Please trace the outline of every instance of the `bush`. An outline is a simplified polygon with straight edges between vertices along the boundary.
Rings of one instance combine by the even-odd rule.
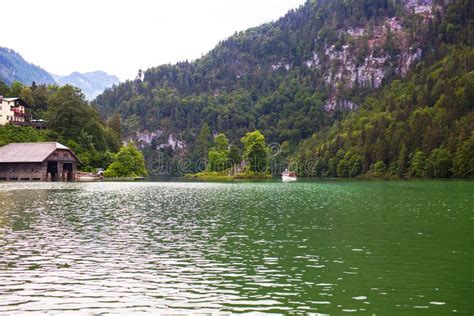
[[[131,177],[146,176],[147,174],[144,157],[140,151],[131,143],[126,146],[122,147],[119,152],[115,155],[114,160],[103,174],[107,177]]]

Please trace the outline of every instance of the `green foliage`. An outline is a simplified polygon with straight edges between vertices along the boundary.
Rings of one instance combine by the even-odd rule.
[[[208,170],[212,172],[215,171],[221,171],[229,168],[230,166],[228,159],[229,150],[228,149],[229,145],[228,140],[225,134],[221,133],[214,137],[213,148],[209,151],[208,156]]]
[[[362,157],[358,154],[356,154],[352,156],[349,161],[349,176],[352,177],[356,177],[362,174],[363,170],[363,161]]]
[[[271,143],[291,143],[295,150],[294,155],[270,157],[281,167],[290,161],[302,166],[301,174],[332,177],[337,176],[357,177],[367,173],[378,176],[444,176],[471,177],[473,173],[471,159],[470,140],[473,123],[474,85],[474,2],[467,0],[452,1],[446,5],[436,2],[444,8],[434,12],[434,18],[425,23],[420,16],[406,11],[401,1],[375,1],[336,0],[332,1],[307,1],[301,8],[292,11],[278,21],[235,34],[215,47],[210,53],[195,61],[147,69],[142,80],[127,81],[97,97],[96,104],[102,114],[119,113],[123,119],[125,136],[142,129],[152,131],[160,128],[167,135],[173,133],[181,137],[189,147],[193,162],[207,157],[211,141],[211,132],[225,132],[231,143],[236,143],[241,135],[254,130],[261,131]],[[336,86],[327,85],[326,78],[336,60],[327,59],[326,49],[332,47],[337,51],[346,45],[356,64],[360,66],[370,54],[384,56],[388,54],[383,88],[377,90],[357,85],[350,87],[342,82]],[[373,31],[394,15],[400,19],[406,33],[402,40],[395,30],[387,33],[380,47],[372,48]],[[404,67],[400,62],[408,51],[400,51],[400,42],[414,49],[420,48],[423,54],[412,71],[403,79],[393,71]],[[325,103],[350,99],[358,105],[357,110],[350,112],[338,109],[325,111]],[[368,35],[356,39],[340,31],[358,27],[367,29]],[[252,146],[244,143],[243,158],[248,163]],[[319,67],[307,67],[317,54]],[[439,152],[437,148],[445,148],[450,155]],[[259,153],[262,145],[252,150]]]
[[[195,155],[199,158],[205,158],[207,155],[209,150],[211,139],[211,132],[208,125],[205,122],[201,127],[199,134],[197,138],[196,145],[194,149]]]
[[[265,141],[265,136],[257,130],[252,132],[248,132],[245,136],[240,139],[244,147],[244,161],[248,162],[248,167],[252,172],[259,173],[265,173],[267,169],[268,159],[268,152]]]
[[[31,127],[18,127],[10,124],[4,126],[0,126],[0,147],[11,143],[39,142],[40,142],[49,140],[48,139],[45,131],[37,130]]]
[[[34,107],[34,100],[31,88],[29,87],[23,87],[19,95],[21,99],[22,99],[29,105],[33,107]]]
[[[116,113],[109,119],[108,124],[109,128],[112,130],[115,135],[119,140],[122,139],[122,124],[120,116]]]
[[[222,152],[227,151],[229,146],[229,142],[226,135],[222,133],[220,133],[214,137],[214,149],[217,151]]]
[[[371,171],[372,171],[374,176],[379,177],[383,176],[386,171],[386,167],[383,161],[378,161],[371,166]]]
[[[246,135],[241,138],[241,143],[242,143],[244,147],[244,151],[243,158],[244,160],[248,160],[250,155],[250,152],[252,148],[256,143],[261,144],[264,148],[266,147],[265,140],[265,136],[258,131],[258,130],[254,130],[256,131],[246,133]]]
[[[22,83],[18,81],[14,81],[11,86],[10,89],[10,93],[12,97],[16,97],[20,96],[21,92],[22,91],[24,86],[23,85]]]
[[[7,97],[11,96],[10,95],[10,87],[2,81],[0,81],[0,96]]]
[[[260,142],[256,142],[251,144],[247,154],[248,162],[248,166],[251,171],[255,173],[265,173],[267,169],[268,155],[267,149],[264,144],[265,143]]]
[[[107,169],[104,174],[107,177],[132,177],[147,176],[147,171],[145,165],[145,161],[142,153],[131,143],[126,146],[122,147],[118,153],[114,156],[113,161]]]
[[[458,176],[464,178],[474,178],[474,133],[471,133],[471,136],[463,142],[461,144],[457,149],[456,154],[454,161],[454,173]]]
[[[229,148],[229,151],[227,157],[228,160],[230,165],[238,165],[241,163],[242,159],[242,158],[239,147],[233,144],[231,144]]]
[[[227,156],[228,152],[226,151],[218,151],[213,149],[209,151],[208,156],[208,170],[212,172],[221,171],[227,169],[228,169],[229,165]]]
[[[83,95],[78,88],[67,85],[57,89],[48,99],[48,106],[45,115],[48,125],[50,137],[65,143],[72,143],[75,150],[83,163],[82,168],[88,168],[99,167],[104,168],[109,160],[110,162],[108,151],[117,151],[120,146],[120,137],[117,133],[118,129],[117,123],[113,126],[116,130],[105,126],[101,121],[96,110],[88,104]]]
[[[427,167],[426,157],[424,153],[421,151],[416,151],[413,156],[410,165],[410,175],[413,177],[423,177],[426,175]]]
[[[356,147],[358,154],[357,172],[362,168],[361,174],[369,171],[372,176],[379,176],[450,177],[472,177],[474,167],[470,163],[469,140],[474,122],[474,113],[473,109],[474,99],[472,76],[474,76],[474,49],[452,46],[447,50],[445,55],[431,65],[420,67],[404,82],[396,80],[390,85],[366,98],[358,110],[347,116],[344,120],[300,143],[294,158],[302,165],[309,159],[317,158],[321,165],[328,164],[327,176],[347,176],[349,157],[343,158]],[[374,172],[372,165],[381,160],[387,168],[383,174]],[[319,171],[318,176],[325,176]]]
[[[429,172],[432,177],[441,178],[445,178],[451,176],[452,160],[451,156],[446,148],[437,148],[432,151],[429,161]]]
[[[348,161],[344,159],[343,159],[341,160],[340,160],[337,166],[337,176],[342,177],[349,177],[350,173]]]
[[[112,153],[118,151],[121,145],[121,130],[120,117],[116,116],[111,119],[109,128],[101,121],[95,108],[91,107],[84,98],[80,90],[71,86],[60,87],[33,84],[30,88],[18,82],[14,82],[11,88],[5,89],[5,96],[20,96],[31,108],[34,119],[48,119],[47,130],[37,130],[30,127],[19,127],[11,125],[0,127],[0,146],[13,142],[26,142],[57,141],[64,144],[73,150],[82,162],[81,170],[93,170],[97,168],[106,168],[112,161]]]

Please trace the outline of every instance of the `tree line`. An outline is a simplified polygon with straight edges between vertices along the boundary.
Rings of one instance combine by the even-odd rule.
[[[100,168],[105,169],[112,165],[112,170],[108,174],[112,176],[123,176],[127,174],[138,176],[146,174],[145,166],[142,155],[137,150],[133,149],[133,145],[122,147],[122,137],[121,117],[113,114],[107,121],[102,120],[96,108],[88,103],[80,89],[69,85],[61,87],[54,85],[38,85],[34,83],[30,86],[26,86],[16,81],[9,86],[0,81],[0,95],[7,97],[20,97],[29,105],[32,116],[36,119],[44,119],[47,123],[47,130],[38,130],[31,127],[19,127],[10,124],[0,127],[0,145],[16,142],[56,141],[65,145],[74,151],[82,163],[79,168],[84,171],[94,171]],[[129,165],[124,165],[124,161],[129,161]],[[137,162],[132,164],[131,160]]]

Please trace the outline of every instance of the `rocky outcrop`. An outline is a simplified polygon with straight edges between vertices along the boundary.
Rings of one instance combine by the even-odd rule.
[[[310,59],[304,62],[308,68],[316,68],[321,72],[325,82],[331,92],[326,105],[326,110],[333,110],[337,105],[352,109],[357,106],[349,100],[339,101],[339,88],[354,88],[359,87],[380,88],[388,74],[404,77],[415,62],[421,58],[423,52],[418,43],[409,40],[409,31],[402,20],[396,17],[391,17],[370,29],[366,28],[356,27],[338,30],[339,37],[344,39],[345,45],[339,46],[333,45],[324,47],[322,51],[315,51]],[[425,17],[425,23],[433,17],[433,0],[406,0],[405,8],[414,14],[419,14]]]
[[[157,149],[170,148],[174,151],[187,148],[186,147],[185,143],[172,133],[167,135],[161,130],[152,131],[143,131],[137,132],[126,140],[128,141],[132,141],[138,144],[140,148],[147,147],[151,147]]]

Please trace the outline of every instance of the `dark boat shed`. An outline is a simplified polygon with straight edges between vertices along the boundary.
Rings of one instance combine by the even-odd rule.
[[[0,180],[7,181],[75,181],[77,173],[77,166],[80,162],[76,155],[68,147],[56,142],[39,142],[37,143],[15,143],[9,144],[0,148]]]

